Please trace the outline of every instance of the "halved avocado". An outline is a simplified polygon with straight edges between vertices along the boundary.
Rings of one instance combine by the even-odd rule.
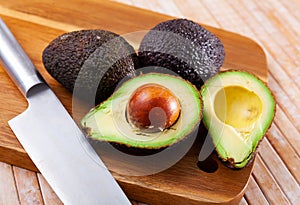
[[[222,72],[210,79],[202,86],[201,91],[204,106],[203,121],[209,132],[212,138],[219,156],[230,168],[241,168],[246,166],[255,153],[257,146],[264,136],[271,124],[275,113],[275,101],[271,92],[265,84],[253,75],[242,71],[229,71]]]
[[[202,104],[199,91],[197,90],[195,86],[179,77],[166,74],[156,73],[149,73],[147,74],[143,74],[127,81],[118,89],[114,93],[110,98],[94,108],[82,119],[81,124],[87,136],[96,140],[120,144],[129,147],[145,149],[160,149],[164,147],[167,147],[183,139],[198,126],[202,115]],[[144,87],[148,85],[152,85],[161,86],[173,93],[180,103],[180,113],[177,119],[172,125],[162,129],[149,131],[149,129],[143,129],[131,123],[127,114],[128,104],[136,90]],[[144,102],[145,105],[152,103],[150,102]],[[160,107],[158,104],[154,106]],[[157,98],[159,103],[160,98]]]

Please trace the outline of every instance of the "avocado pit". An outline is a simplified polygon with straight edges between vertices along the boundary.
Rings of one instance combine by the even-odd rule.
[[[180,104],[178,98],[167,88],[161,85],[153,83],[148,83],[150,84],[145,84],[136,89],[131,96],[127,105],[126,112],[126,116],[129,122],[132,126],[140,129],[144,131],[154,132],[158,132],[171,127],[177,120],[180,114]]]

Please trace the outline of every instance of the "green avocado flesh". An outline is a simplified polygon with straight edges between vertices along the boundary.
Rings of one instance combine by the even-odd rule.
[[[181,140],[194,130],[197,125],[198,127],[202,114],[202,105],[199,91],[190,83],[180,78],[171,75],[156,73],[149,73],[147,74],[142,74],[125,82],[120,88],[116,90],[110,98],[91,110],[81,121],[81,125],[89,137],[96,140],[118,143],[119,144],[124,144],[130,147],[150,149],[157,149],[169,146]],[[126,116],[126,107],[131,96],[135,90],[143,85],[153,83],[161,85],[172,91],[179,101],[181,108],[179,117],[175,123],[170,127],[159,132],[146,132],[131,125]]]
[[[219,74],[208,80],[202,88],[201,93],[204,106],[203,121],[207,128],[212,138],[219,156],[229,167],[236,168],[241,168],[247,165],[255,152],[258,144],[261,140],[272,123],[275,111],[275,101],[269,89],[264,83],[254,76],[246,72],[240,71],[228,71]]]

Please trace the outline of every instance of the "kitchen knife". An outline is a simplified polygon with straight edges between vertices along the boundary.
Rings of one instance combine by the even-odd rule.
[[[0,57],[6,71],[28,101],[29,106],[26,111],[8,122],[11,128],[30,157],[42,174],[64,204],[78,205],[126,205],[130,203],[126,196],[101,160],[87,141],[81,131],[58,99],[42,78],[4,22],[0,19]]]

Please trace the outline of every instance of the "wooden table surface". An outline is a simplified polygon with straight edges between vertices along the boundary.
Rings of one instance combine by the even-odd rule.
[[[156,0],[149,1],[131,0],[116,0],[119,2],[155,11],[177,17],[184,17],[195,21],[241,34],[256,40],[264,49],[267,55],[269,71],[269,86],[277,100],[277,109],[274,122],[260,146],[259,151],[249,183],[246,189],[245,194],[240,204],[299,204],[300,198],[300,133],[300,85],[299,81],[300,75],[300,2],[296,0],[287,0],[283,1],[273,0],[242,0],[238,1],[220,0],[189,0],[185,1],[173,0],[162,1]],[[41,174],[0,162],[0,205],[29,204],[36,204],[55,205],[61,203]]]

